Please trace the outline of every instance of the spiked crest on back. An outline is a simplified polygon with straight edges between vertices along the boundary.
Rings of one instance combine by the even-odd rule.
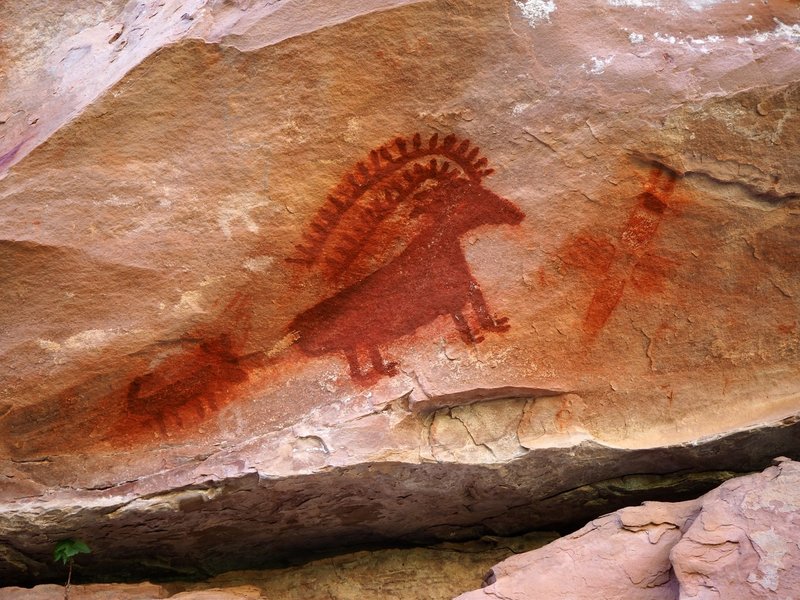
[[[329,195],[324,205],[312,220],[302,243],[296,245],[296,253],[287,261],[311,267],[316,265],[333,279],[340,279],[350,272],[364,270],[364,260],[386,251],[386,247],[399,237],[398,230],[407,227],[410,218],[419,214],[419,206],[425,189],[442,182],[459,178],[479,184],[484,177],[492,173],[486,158],[480,156],[479,149],[451,134],[440,140],[438,134],[433,134],[425,143],[418,132],[409,139],[401,137],[370,152],[367,159],[357,163]]]

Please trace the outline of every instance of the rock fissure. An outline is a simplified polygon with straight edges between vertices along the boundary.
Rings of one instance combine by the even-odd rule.
[[[748,198],[762,205],[770,207],[773,209],[784,209],[793,205],[794,201],[800,199],[800,191],[780,193],[769,190],[764,190],[753,185],[740,180],[731,180],[722,178],[707,171],[697,170],[688,170],[683,173],[683,176],[694,176],[707,179],[710,181],[724,185],[729,185],[742,188],[747,194]]]

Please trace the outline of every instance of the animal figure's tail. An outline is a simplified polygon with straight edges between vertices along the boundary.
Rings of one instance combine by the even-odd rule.
[[[266,366],[273,363],[279,356],[297,342],[300,338],[299,332],[294,331],[290,331],[276,342],[272,347],[268,349],[264,348],[238,357],[239,363],[254,364],[261,366]]]
[[[122,431],[129,436],[136,428],[145,431],[151,437],[156,431],[163,435],[172,435],[184,431],[193,430],[213,414],[247,393],[245,387],[253,371],[273,365],[279,358],[299,338],[296,333],[290,332],[269,348],[243,354],[232,351],[229,334],[222,334],[165,360],[154,369],[134,378],[127,387],[125,398],[125,411],[122,418],[126,423],[114,428]]]

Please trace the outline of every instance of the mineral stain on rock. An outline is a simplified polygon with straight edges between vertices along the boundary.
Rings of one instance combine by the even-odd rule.
[[[618,259],[612,261],[592,297],[583,322],[583,329],[589,337],[595,337],[605,325],[621,298],[626,285],[633,275],[633,271],[638,267],[656,233],[668,206],[668,200],[675,186],[675,176],[656,168],[652,170],[650,178],[643,191],[636,198],[637,202],[619,239],[618,247],[622,250]]]
[[[362,385],[398,373],[398,363],[385,361],[380,349],[442,316],[450,316],[464,343],[475,344],[484,340],[479,331],[505,332],[509,329],[508,318],[494,318],[466,260],[459,238],[467,232],[483,225],[520,223],[525,216],[514,204],[481,186],[481,179],[492,172],[477,148],[450,135],[440,142],[436,134],[424,145],[418,133],[409,140],[401,138],[370,153],[369,164],[359,163],[330,196],[310,226],[305,242],[297,245],[297,254],[287,260],[303,269],[319,265],[338,291],[295,317],[287,328],[289,337],[304,354],[313,356],[339,352],[347,358],[351,377]],[[126,388],[124,415],[115,429],[128,438],[137,429],[165,435],[191,428],[236,399],[237,388],[248,380],[250,370],[281,359],[282,352],[244,351],[251,330],[254,299],[250,290],[241,288],[212,324],[177,339],[179,350],[164,357],[148,371],[133,378]],[[373,370],[362,371],[360,357],[365,352]],[[472,325],[464,312],[470,306],[478,326]],[[413,231],[403,239],[403,231]]]
[[[367,162],[359,162],[330,195],[310,225],[303,242],[287,260],[304,275],[310,267],[320,269],[334,292],[290,321],[282,341],[269,350],[250,340],[254,331],[254,307],[259,300],[252,278],[232,291],[232,299],[217,309],[215,317],[176,336],[153,344],[134,359],[139,362],[107,387],[106,394],[79,402],[86,417],[76,421],[82,438],[118,446],[197,432],[202,423],[241,397],[253,370],[282,361],[295,362],[302,357],[292,354],[292,345],[308,357],[339,353],[346,358],[351,378],[361,386],[398,373],[398,363],[384,360],[382,350],[440,317],[450,317],[463,342],[473,345],[485,340],[481,332],[506,332],[510,326],[506,317],[494,317],[464,255],[460,239],[468,232],[484,225],[518,225],[525,217],[517,206],[482,186],[482,179],[493,172],[475,146],[450,134],[440,141],[435,133],[425,144],[418,133],[409,139],[399,138],[372,151]],[[39,446],[35,440],[51,431],[46,414],[36,427],[29,426],[28,451]],[[69,398],[83,396],[76,390],[57,404],[76,403]],[[365,356],[372,369],[361,368]]]

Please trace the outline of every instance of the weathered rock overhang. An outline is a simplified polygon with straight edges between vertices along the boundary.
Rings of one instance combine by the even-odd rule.
[[[567,527],[624,506],[647,500],[679,500],[697,496],[730,477],[764,468],[774,456],[800,457],[800,418],[793,418],[691,443],[648,449],[620,449],[584,441],[572,447],[535,449],[504,465],[480,464],[374,462],[285,477],[253,472],[221,479],[211,477],[185,486],[176,485],[141,495],[112,488],[92,491],[55,490],[46,497],[8,502],[0,507],[0,579],[7,585],[30,585],[47,581],[60,581],[64,573],[51,562],[53,543],[68,536],[89,540],[94,553],[80,560],[80,576],[83,581],[201,578],[229,570],[307,561],[324,554],[362,547],[389,547],[471,539],[486,535],[512,535],[531,530]],[[186,475],[162,473],[158,477],[163,483]],[[155,482],[144,480],[137,485],[147,486]]]

